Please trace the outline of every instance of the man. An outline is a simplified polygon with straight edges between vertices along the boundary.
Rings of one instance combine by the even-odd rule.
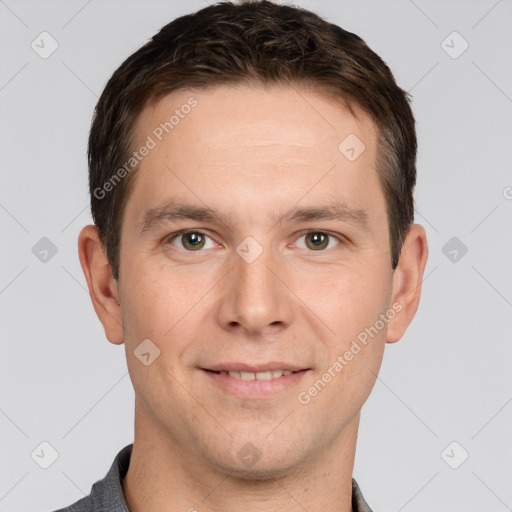
[[[94,226],[86,226],[79,235],[79,255],[94,307],[110,343],[125,345],[128,368],[135,392],[135,440],[118,455],[105,479],[95,484],[90,495],[63,511],[130,511],[134,512],[291,510],[359,512],[370,510],[352,476],[360,411],[376,380],[385,344],[399,341],[417,310],[427,253],[425,230],[413,222],[416,146],[414,120],[406,93],[399,88],[386,64],[359,38],[304,9],[260,2],[220,3],[174,20],[120,66],[108,83],[96,108],[89,141],[90,192]]]

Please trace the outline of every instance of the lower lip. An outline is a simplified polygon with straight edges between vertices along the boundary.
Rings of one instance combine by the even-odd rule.
[[[298,384],[309,370],[303,370],[279,377],[268,380],[243,380],[232,377],[228,374],[215,373],[211,371],[201,370],[210,378],[220,386],[223,390],[227,391],[240,398],[247,399],[255,399],[268,398],[278,394]]]

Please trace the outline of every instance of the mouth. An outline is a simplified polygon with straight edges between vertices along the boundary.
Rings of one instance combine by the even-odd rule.
[[[258,365],[250,365],[242,363],[225,364],[200,369],[214,382],[216,387],[241,399],[263,399],[273,397],[297,385],[311,368],[302,368],[298,366],[278,362]]]
[[[289,375],[296,372],[289,370],[272,370],[255,372],[241,371],[221,371],[205,370],[216,374],[223,375],[228,375],[236,379],[249,381],[250,380],[270,380],[282,377],[284,375]]]

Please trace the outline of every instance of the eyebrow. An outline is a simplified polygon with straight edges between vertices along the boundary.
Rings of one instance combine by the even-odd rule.
[[[203,222],[210,222],[223,224],[231,230],[234,226],[234,222],[214,209],[171,200],[146,212],[143,217],[138,227],[140,233],[152,230],[166,223],[171,223],[181,219]],[[330,220],[346,222],[354,225],[366,231],[370,231],[367,211],[360,209],[353,209],[341,202],[325,205],[326,206],[305,207],[301,208],[295,207],[281,216],[273,216],[274,225],[284,222],[303,221]]]

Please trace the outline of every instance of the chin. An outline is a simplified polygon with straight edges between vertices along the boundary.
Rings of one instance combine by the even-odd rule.
[[[231,471],[230,476],[244,482],[252,481],[255,482],[262,482],[273,481],[289,475],[295,472],[295,468],[267,468],[263,467],[258,469],[254,468],[249,469],[245,468],[236,468]]]
[[[282,460],[278,463],[274,461],[265,462],[261,460],[252,467],[248,467],[238,461],[233,464],[227,464],[225,460],[222,463],[222,470],[227,473],[231,477],[245,482],[249,481],[260,482],[273,481],[290,475],[296,472],[297,468],[297,464],[296,461],[290,461],[288,464]]]
[[[279,445],[267,441],[260,450],[255,444],[249,442],[237,447],[233,446],[225,450],[217,451],[209,457],[205,454],[212,464],[231,477],[246,481],[265,481],[278,479],[295,473],[307,457],[307,454],[303,454],[299,448],[300,442],[297,447],[288,444],[287,446]]]

